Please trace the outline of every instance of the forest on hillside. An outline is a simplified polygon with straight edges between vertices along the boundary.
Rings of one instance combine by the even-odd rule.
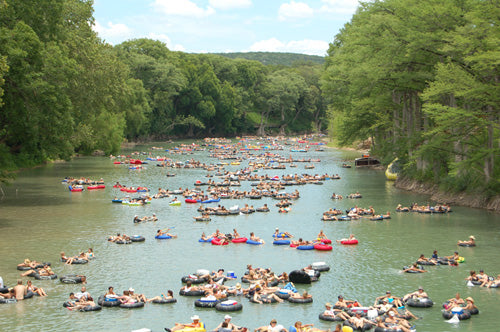
[[[299,63],[307,63],[309,62],[323,65],[325,62],[325,58],[321,56],[292,53],[282,52],[231,52],[227,53],[214,53],[214,54],[234,59],[240,58],[241,59],[253,60],[258,61],[265,65],[288,66],[293,66]]]
[[[372,152],[384,158],[385,164],[398,157],[403,165],[406,177],[439,184],[445,190],[461,191],[466,190],[490,197],[500,192],[500,2],[476,0],[387,0],[363,3],[357,12],[330,44],[323,80],[322,90],[328,100],[332,123],[330,133],[341,144],[348,144],[356,140],[372,138]]]
[[[97,150],[107,153],[117,153],[124,140],[164,139],[174,137],[232,136],[245,133],[254,134],[310,132],[327,128],[326,105],[320,89],[321,65],[310,62],[297,63],[292,66],[266,66],[257,61],[229,58],[211,54],[191,54],[170,51],[164,43],[148,39],[130,40],[114,47],[103,42],[93,30],[93,0],[47,0],[43,2],[0,0],[0,161],[1,178],[16,168],[36,165],[46,161],[71,158],[75,153],[88,154]]]

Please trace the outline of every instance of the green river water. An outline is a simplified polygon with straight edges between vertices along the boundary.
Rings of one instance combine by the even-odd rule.
[[[212,270],[222,267],[240,277],[245,271],[247,264],[269,268],[278,273],[301,268],[313,262],[325,261],[332,269],[322,274],[319,281],[310,285],[297,285],[298,290],[308,290],[314,297],[313,304],[289,304],[255,305],[242,297],[243,311],[231,313],[234,323],[254,329],[275,318],[287,328],[297,320],[325,329],[334,328],[336,324],[318,320],[326,302],[335,302],[339,294],[368,306],[388,289],[400,297],[422,285],[435,303],[433,308],[411,310],[423,319],[413,321],[418,331],[499,331],[500,290],[465,286],[469,270],[482,268],[490,275],[500,274],[500,217],[487,211],[453,206],[453,213],[432,215],[393,212],[398,203],[408,206],[412,202],[427,204],[429,197],[395,189],[380,170],[340,168],[342,160],[357,157],[355,153],[325,148],[325,152],[295,153],[294,158],[308,157],[321,159],[314,170],[304,170],[304,163],[297,163],[298,167],[284,170],[261,170],[258,174],[280,175],[286,173],[339,174],[343,179],[325,181],[323,185],[309,185],[285,188],[288,192],[298,189],[301,195],[288,214],[278,214],[274,199],[220,201],[227,207],[248,203],[257,207],[266,203],[272,208],[270,213],[222,217],[213,216],[209,223],[194,222],[199,204],[169,207],[169,198],[159,199],[146,206],[125,206],[111,203],[111,198],[124,196],[111,186],[117,181],[127,185],[148,187],[155,193],[159,187],[171,189],[192,187],[196,179],[204,180],[207,172],[200,169],[168,169],[155,166],[156,162],[151,162],[142,170],[130,170],[124,165],[114,165],[108,157],[82,157],[66,163],[56,163],[20,172],[11,186],[2,186],[5,196],[0,196],[0,274],[7,286],[13,286],[21,273],[15,267],[26,258],[50,262],[57,274],[85,274],[88,279],[87,290],[96,298],[111,286],[120,292],[131,287],[149,297],[155,296],[171,288],[179,301],[174,305],[147,304],[144,308],[134,309],[105,308],[98,312],[73,312],[61,307],[70,292],[78,291],[81,285],[62,284],[58,280],[44,281],[33,280],[34,284],[45,289],[50,296],[43,298],[38,297],[15,304],[0,304],[0,331],[129,331],[145,327],[159,332],[177,322],[189,322],[192,315],[196,313],[211,331],[222,319],[225,313],[193,307],[194,298],[178,296],[181,277],[202,268]],[[313,239],[322,229],[330,239],[338,239],[354,233],[360,242],[357,246],[334,245],[330,252],[304,251],[272,245],[272,233],[276,227],[306,239]],[[377,212],[391,211],[392,219],[383,221],[324,222],[320,220],[322,213],[333,206],[344,210],[357,204],[362,207],[373,206]],[[481,313],[457,324],[449,324],[441,317],[441,303],[459,291],[463,298],[472,295]],[[456,249],[467,261],[457,267],[440,266],[427,268],[430,272],[421,274],[404,274],[400,272],[403,266],[412,262],[422,253],[429,257],[436,248],[441,256],[451,255]],[[201,232],[212,233],[218,228],[224,233],[230,233],[234,227],[245,237],[252,231],[267,241],[263,246],[233,244],[222,247],[198,242]],[[104,179],[108,187],[104,190],[71,193],[61,181],[66,176]],[[84,265],[65,266],[58,260],[60,250],[72,255],[93,247],[97,258]],[[118,232],[146,236],[146,242],[120,246],[106,241],[106,237]],[[152,151],[154,155],[163,155],[182,161],[192,158],[214,163],[219,160],[208,158],[207,152],[196,152],[191,155],[170,155],[165,152]],[[177,239],[160,241],[153,239],[157,228],[175,227],[172,232],[179,235]],[[357,191],[363,195],[363,199],[334,201],[330,199],[332,192],[345,195]],[[145,216],[155,212],[159,219],[157,223],[133,224],[133,215]],[[474,248],[456,247],[457,239],[467,239],[470,234],[475,235],[478,246]],[[248,165],[245,160],[240,166],[225,166],[229,171]],[[241,190],[250,190],[250,182],[242,182]],[[166,177],[167,172],[175,173],[176,177]],[[149,146],[137,147],[147,152]],[[230,281],[225,285],[234,285],[238,281]]]

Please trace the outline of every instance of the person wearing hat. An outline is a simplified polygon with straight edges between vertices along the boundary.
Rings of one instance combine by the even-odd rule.
[[[179,330],[186,328],[195,328],[204,329],[204,325],[200,320],[199,316],[197,315],[195,315],[191,317],[192,323],[180,324],[182,323],[175,323],[175,326],[170,329],[169,328],[165,328],[165,331],[170,332],[176,331]]]
[[[331,317],[338,317],[342,320],[348,320],[350,317],[347,313],[342,310],[333,308],[331,302],[330,304],[329,302],[325,304],[325,310],[323,313],[323,315]]]
[[[477,309],[477,307],[475,306],[473,298],[469,297],[468,297],[464,300],[466,300],[466,307],[465,305],[464,310],[468,310],[470,311],[474,309]]]
[[[386,299],[388,300],[388,303],[393,305],[394,306],[398,307],[402,307],[403,305],[400,298],[392,296],[392,294],[390,290],[388,290],[385,295],[378,297],[375,300],[374,306],[376,306],[381,300]]]
[[[225,291],[229,294],[237,296],[242,295],[244,294],[244,290],[242,288],[241,284],[239,283],[238,282],[234,288],[230,288]]]
[[[277,320],[275,319],[273,319],[269,322],[271,323],[267,326],[261,326],[254,330],[254,332],[288,332],[288,331],[283,325],[279,324],[277,324]]]
[[[359,306],[359,303],[355,300],[344,300],[343,296],[341,295],[338,296],[338,301],[336,302],[334,306],[337,308],[346,309],[355,306]]]
[[[231,322],[232,317],[230,315],[226,314],[224,317],[224,321],[217,326],[213,331],[216,332],[221,332],[240,331],[246,331],[247,329],[243,327],[237,326],[232,323]]]
[[[135,215],[133,221],[135,223],[139,223],[143,221],[143,220],[141,217],[140,219],[138,215]]]
[[[409,293],[404,296],[403,295],[402,301],[405,302],[409,299],[412,298],[428,298],[428,294],[424,291],[423,287],[420,286],[417,291],[410,293]]]
[[[154,214],[153,212],[152,217],[150,217],[150,220],[154,222],[159,220],[157,219],[159,218],[157,218],[155,213]]]
[[[134,299],[138,302],[147,302],[147,299],[144,294],[136,294],[134,289],[131,286],[129,289],[129,296]]]
[[[475,246],[475,237],[472,235],[470,235],[469,238],[469,240],[461,241],[459,240],[457,243],[457,245],[466,246]]]

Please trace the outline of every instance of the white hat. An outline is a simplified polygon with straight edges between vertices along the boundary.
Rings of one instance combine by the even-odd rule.
[[[191,320],[199,320],[200,319],[198,315],[195,315],[191,317]]]
[[[129,289],[129,292],[134,292],[134,290],[131,286]]]
[[[225,314],[224,319],[230,319],[233,318],[229,315],[226,315]]]
[[[276,226],[276,230],[279,230],[278,226],[277,228]]]

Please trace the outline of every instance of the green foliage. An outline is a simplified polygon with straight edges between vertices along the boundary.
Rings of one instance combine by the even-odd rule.
[[[499,139],[500,89],[498,83],[500,63],[500,37],[497,23],[500,12],[498,2],[442,0],[419,1],[413,0],[388,0],[363,3],[351,20],[330,45],[322,82],[324,96],[331,104],[330,122],[334,137],[343,144],[370,137],[374,138],[373,151],[380,154],[385,161],[398,157],[406,162],[404,172],[414,178],[433,181],[450,190],[476,190],[499,187],[498,167],[500,152]]]
[[[271,65],[292,66],[298,64],[310,63],[323,65],[325,61],[325,58],[321,56],[309,55],[293,53],[279,52],[235,52],[233,53],[214,53],[217,55],[233,59],[240,59],[253,60],[258,61],[265,65]]]

